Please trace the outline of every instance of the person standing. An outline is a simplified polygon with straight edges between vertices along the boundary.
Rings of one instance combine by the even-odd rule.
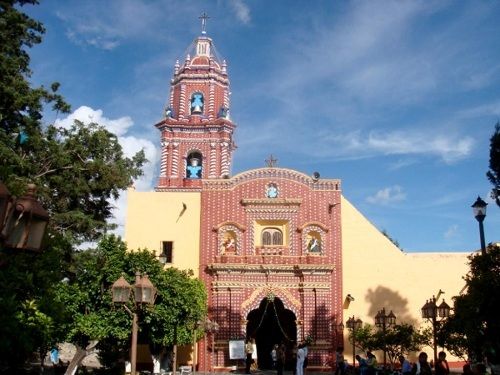
[[[253,351],[253,347],[252,343],[250,339],[247,339],[245,346],[246,357],[245,370],[246,374],[250,374],[251,373],[250,370],[253,359],[252,358]]]
[[[367,369],[366,374],[369,375],[375,375],[377,371],[377,360],[375,355],[370,351],[368,351],[367,354],[367,361],[366,359]]]
[[[437,360],[435,366],[435,375],[449,375],[450,372],[448,363],[446,359],[446,354],[444,351],[440,351],[442,352],[439,352]]]
[[[360,375],[366,375],[367,369],[367,363],[366,359],[361,357],[360,355],[356,355],[355,358],[358,362],[359,369]]]
[[[277,369],[277,365],[278,353],[279,348],[278,344],[275,344],[271,352],[272,366],[273,369]]]
[[[418,362],[413,365],[411,373],[413,375],[432,375],[432,370],[427,360],[428,360],[428,356],[425,352],[421,352],[418,358]]]
[[[303,375],[304,373],[305,375],[308,364],[308,354],[309,350],[308,349],[307,342],[304,342],[303,345],[304,354],[303,369]]]
[[[282,343],[279,347],[277,351],[277,375],[283,375],[284,367],[286,359],[286,348],[284,343]]]
[[[303,344],[299,344],[297,351],[296,373],[296,375],[303,375],[303,368],[305,356],[304,346]]]
[[[410,375],[412,370],[412,367],[409,361],[402,355],[401,356],[400,354],[399,359],[401,366],[401,371],[402,375]]]
[[[345,362],[343,354],[343,347],[338,347],[336,351],[335,358],[335,363],[336,367],[335,371],[335,375],[344,375],[345,373]]]

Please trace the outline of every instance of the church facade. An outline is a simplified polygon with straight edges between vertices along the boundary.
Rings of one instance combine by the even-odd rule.
[[[209,298],[209,318],[219,324],[219,330],[213,334],[214,347],[201,341],[194,350],[189,349],[180,360],[181,364],[194,364],[198,370],[226,369],[239,363],[230,358],[229,342],[236,339],[256,339],[259,367],[271,368],[271,346],[284,342],[290,350],[298,342],[311,340],[309,366],[321,368],[338,345],[344,345],[349,354],[348,330],[339,328],[351,316],[372,324],[377,311],[383,308],[393,311],[400,322],[419,323],[420,307],[440,288],[450,296],[458,294],[464,284],[461,278],[467,271],[467,253],[405,254],[398,249],[356,210],[342,195],[341,180],[324,178],[317,173],[310,175],[278,166],[271,155],[266,166],[231,176],[232,154],[236,147],[232,137],[237,128],[230,118],[229,81],[226,62],[216,55],[212,39],[203,32],[192,44],[182,63],[175,62],[168,103],[163,119],[156,124],[161,150],[160,175],[154,192],[139,192],[129,188],[125,238],[130,249],[147,248],[165,255],[168,266],[192,270],[205,284]]]

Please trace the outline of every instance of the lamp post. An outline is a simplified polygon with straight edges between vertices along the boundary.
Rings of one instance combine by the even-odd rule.
[[[2,247],[17,250],[21,250],[40,251],[43,238],[47,224],[49,220],[49,216],[47,212],[38,201],[35,194],[36,188],[34,184],[28,184],[26,194],[16,199],[10,193],[5,185],[0,180],[0,239]]]
[[[133,286],[128,283],[123,276],[113,283],[112,288],[112,298],[113,302],[122,304],[127,311],[132,317],[131,360],[131,375],[136,375],[137,345],[138,323],[138,318],[137,311],[140,306],[146,304],[153,305],[156,295],[156,289],[145,273],[142,277],[137,271],[135,278],[135,282]],[[132,288],[134,289],[134,302],[135,308],[133,312],[127,307],[126,303],[129,302]]]
[[[355,365],[355,335],[357,330],[361,328],[362,324],[362,320],[358,318],[357,320],[353,315],[352,317],[351,317],[347,320],[346,325],[347,327],[351,332],[353,347],[353,368]]]
[[[384,368],[386,365],[386,356],[385,335],[386,329],[391,327],[395,325],[396,321],[396,317],[392,310],[391,310],[389,314],[386,314],[386,312],[385,307],[381,309],[383,310],[378,311],[378,312],[375,317],[375,325],[380,329],[381,329],[384,334],[384,351],[383,349],[384,357]]]
[[[482,255],[485,255],[486,251],[484,232],[483,222],[485,217],[486,217],[486,209],[487,203],[480,198],[480,196],[479,195],[477,199],[471,207],[473,208],[473,212],[474,216],[479,223],[480,238]]]
[[[342,335],[344,328],[345,328],[343,323],[341,322],[337,324],[336,321],[333,321],[332,323],[332,327],[335,333],[335,342],[334,340],[335,346],[335,350],[339,345],[339,337],[342,337]]]
[[[212,347],[211,351],[212,356],[211,361],[211,372],[214,373],[214,364],[215,334],[219,329],[219,325],[217,322],[213,321],[206,317],[205,320],[198,322],[199,326],[203,327],[204,333],[205,331],[204,342],[205,351],[204,360],[204,367],[205,373],[207,368],[206,354],[207,348],[207,334],[212,334]]]
[[[437,303],[437,299],[434,295],[430,300],[427,300],[425,304],[421,309],[422,317],[428,320],[432,323],[433,341],[433,347],[434,363],[438,362],[437,361],[437,342],[436,338],[437,328],[440,322],[449,317],[451,308],[443,299],[442,303],[438,307]],[[441,289],[438,294],[438,298],[442,292]]]

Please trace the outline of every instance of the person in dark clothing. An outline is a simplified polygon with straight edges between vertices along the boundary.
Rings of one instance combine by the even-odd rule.
[[[277,375],[283,375],[284,368],[286,357],[286,348],[284,343],[282,343],[279,347],[277,351],[277,364],[276,362]]]
[[[448,363],[446,359],[446,354],[444,351],[440,351],[442,352],[439,352],[437,360],[435,366],[435,375],[449,375],[450,372]]]
[[[252,341],[248,339],[245,344],[246,360],[245,365],[245,370],[246,374],[250,374],[250,368],[253,361],[252,356],[253,352],[253,348]]]
[[[413,375],[432,375],[432,370],[427,360],[428,360],[428,356],[425,352],[421,352],[418,358],[418,362],[413,365],[411,373]]]

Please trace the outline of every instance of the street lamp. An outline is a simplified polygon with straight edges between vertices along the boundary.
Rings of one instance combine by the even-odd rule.
[[[352,317],[351,317],[347,320],[346,325],[347,327],[351,332],[353,347],[353,368],[355,365],[355,337],[356,331],[362,327],[362,320],[358,318],[357,320],[353,315]]]
[[[26,193],[22,197],[15,199],[9,192],[5,185],[0,180],[0,239],[3,247],[18,250],[40,251],[41,247],[42,241],[49,218],[49,216],[47,212],[38,201],[35,194],[36,188],[34,184],[28,184]]]
[[[392,310],[391,310],[389,314],[386,314],[386,312],[385,307],[381,309],[383,310],[378,311],[378,312],[375,317],[375,325],[380,329],[381,329],[384,334],[384,368],[386,365],[386,354],[385,339],[385,335],[386,329],[391,327],[395,325],[396,321],[396,317]]]
[[[332,323],[332,327],[335,333],[335,348],[339,346],[339,341],[343,342],[343,339],[339,340],[342,336],[344,329],[345,328],[343,323],[341,322],[337,324],[335,320]]]
[[[142,277],[138,271],[135,277],[135,282],[133,286],[128,283],[123,276],[113,283],[112,288],[112,298],[113,302],[122,304],[127,311],[132,317],[132,328],[131,351],[131,375],[136,375],[137,344],[138,324],[138,318],[137,311],[138,307],[144,304],[154,304],[156,293],[156,289],[145,273]],[[134,302],[135,308],[133,312],[127,307],[126,303],[129,302],[132,288],[134,289]]]
[[[443,299],[442,303],[438,307],[437,303],[437,299],[434,295],[430,300],[427,300],[425,304],[421,309],[422,317],[427,320],[431,321],[432,325],[433,335],[433,345],[434,363],[438,362],[437,361],[437,342],[436,338],[437,328],[440,322],[449,317],[451,309],[449,305]],[[440,290],[438,294],[438,298],[443,292]],[[440,318],[440,320],[437,319]]]
[[[485,217],[486,217],[486,209],[487,203],[484,201],[478,196],[477,200],[474,203],[471,207],[473,208],[473,212],[474,216],[479,223],[480,238],[482,255],[485,255],[486,251],[484,232],[483,222]]]
[[[214,354],[215,334],[219,329],[219,325],[217,322],[213,321],[207,317],[202,321],[198,321],[198,325],[202,327],[205,333],[204,340],[205,353],[204,356],[204,369],[206,373],[207,365],[206,358],[207,342],[207,334],[212,334],[212,348],[211,371],[213,374],[214,370]]]

